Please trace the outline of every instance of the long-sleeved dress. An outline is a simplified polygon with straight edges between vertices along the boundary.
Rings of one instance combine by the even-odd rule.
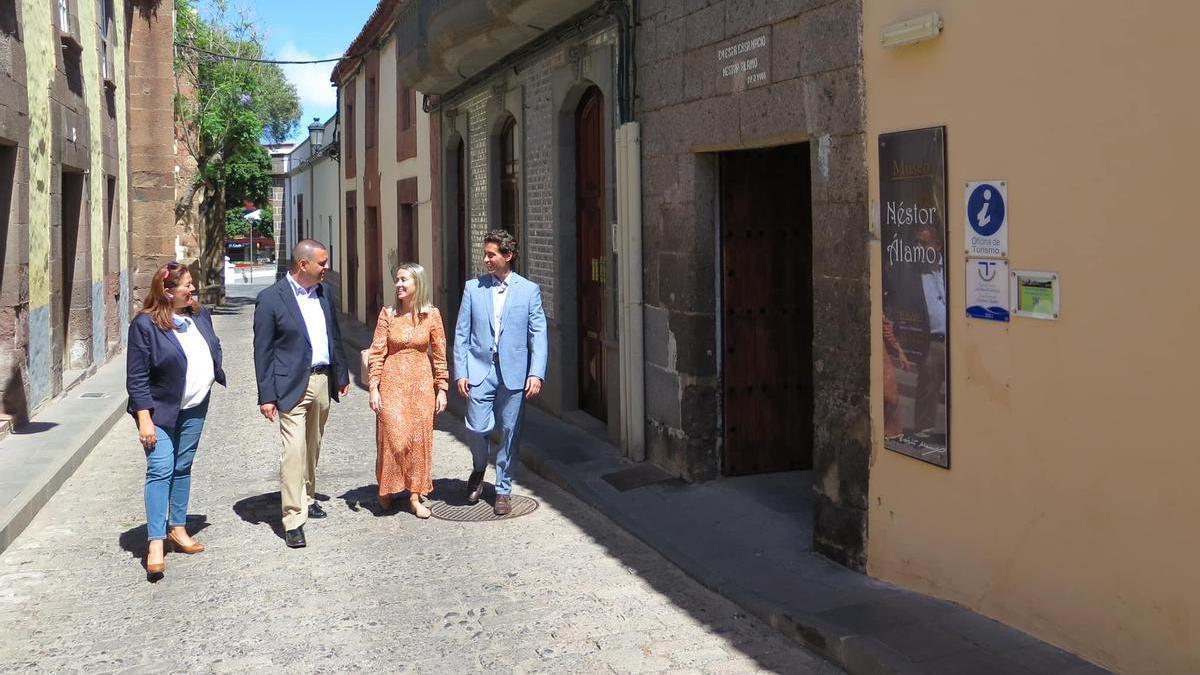
[[[396,315],[386,306],[380,313],[370,347],[369,362],[370,384],[378,383],[382,409],[377,416],[377,456],[376,471],[380,496],[406,491],[427,496],[433,489],[431,476],[433,429],[436,390],[448,390],[449,380],[446,357],[446,340],[440,312],[435,308],[415,319],[410,315]]]

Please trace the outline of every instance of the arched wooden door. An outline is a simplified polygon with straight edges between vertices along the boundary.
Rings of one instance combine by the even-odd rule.
[[[585,93],[576,111],[576,214],[578,245],[577,257],[579,344],[579,407],[600,420],[607,420],[606,371],[604,347],[608,276],[605,213],[605,146],[604,99],[598,88],[593,87]]]

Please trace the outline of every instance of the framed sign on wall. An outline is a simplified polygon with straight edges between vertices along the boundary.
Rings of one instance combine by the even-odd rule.
[[[887,449],[949,469],[948,296],[946,249],[946,180],[945,127],[935,127],[879,135],[880,212],[882,255],[884,373],[884,444]]]

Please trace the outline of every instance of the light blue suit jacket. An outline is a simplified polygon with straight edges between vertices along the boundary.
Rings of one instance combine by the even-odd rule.
[[[508,277],[498,347],[499,360],[504,386],[512,390],[524,389],[527,376],[534,376],[545,381],[548,346],[545,315],[539,285],[512,271]],[[492,366],[493,349],[497,344],[493,326],[493,286],[499,283],[490,273],[466,282],[455,330],[454,367],[456,380],[466,378],[471,386],[477,386],[486,378]]]

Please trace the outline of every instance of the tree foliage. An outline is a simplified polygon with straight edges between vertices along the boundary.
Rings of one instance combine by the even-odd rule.
[[[221,201],[204,210],[211,220],[229,222],[223,216],[247,202],[264,207],[270,195],[270,159],[261,142],[284,142],[298,127],[301,111],[297,92],[278,65],[209,56],[206,52],[250,59],[264,59],[263,38],[249,14],[233,10],[226,0],[204,0],[203,12],[190,0],[176,0],[176,40],[184,46],[177,48],[175,62],[176,88],[175,107],[178,135],[199,169],[196,183],[177,205],[177,211],[189,211],[197,192],[204,187],[205,199]]]
[[[251,223],[244,218],[245,212],[243,208],[231,208],[226,210],[225,217],[225,228],[226,236],[230,238],[241,238],[249,235]],[[255,236],[273,237],[273,211],[270,206],[266,206],[261,209],[262,219],[253,223]]]

